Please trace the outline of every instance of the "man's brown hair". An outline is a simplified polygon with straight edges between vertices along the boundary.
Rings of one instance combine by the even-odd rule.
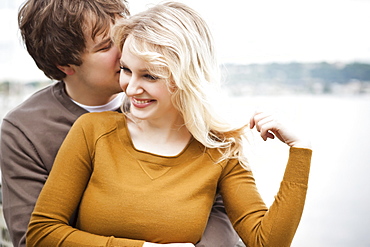
[[[43,71],[46,76],[52,79],[59,80],[63,79],[67,75],[56,67],[59,66],[73,65],[82,65],[81,54],[85,51],[87,30],[91,30],[91,38],[94,40],[97,35],[104,34],[108,34],[110,26],[118,16],[125,17],[129,16],[126,0],[27,0],[20,9],[18,15],[18,23],[21,33],[22,38],[27,48],[27,50],[34,60],[39,69]]]

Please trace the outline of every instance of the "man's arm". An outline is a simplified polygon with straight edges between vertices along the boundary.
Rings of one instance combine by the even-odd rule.
[[[218,195],[214,204],[208,221],[207,226],[200,242],[195,247],[235,247],[239,240],[239,236],[235,231],[226,213],[224,208],[223,201],[220,195]]]
[[[3,212],[12,241],[15,247],[25,246],[25,236],[32,211],[33,211],[35,203],[49,173],[42,164],[42,162],[34,146],[24,133],[10,122],[4,119],[1,129],[0,156],[0,160],[2,175],[3,205]]]

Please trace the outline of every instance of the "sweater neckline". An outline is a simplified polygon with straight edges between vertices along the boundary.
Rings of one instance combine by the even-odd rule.
[[[120,135],[120,139],[126,149],[128,149],[128,153],[141,163],[156,165],[167,166],[175,166],[189,161],[189,159],[197,157],[201,154],[201,146],[195,138],[191,137],[188,143],[181,152],[176,155],[172,156],[166,156],[153,153],[136,149],[132,141],[131,136],[128,130],[126,116],[122,113],[122,121],[118,121],[118,127]]]
[[[88,111],[79,106],[74,103],[73,102],[67,94],[65,90],[65,85],[64,81],[58,81],[53,87],[53,93],[59,103],[71,113],[77,117],[81,116],[83,114],[87,113]]]

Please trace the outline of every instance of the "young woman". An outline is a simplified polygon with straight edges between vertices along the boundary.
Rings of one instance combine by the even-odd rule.
[[[221,193],[228,214],[234,227],[247,246],[289,246],[297,229],[303,210],[307,187],[311,153],[309,142],[296,135],[282,125],[272,116],[259,112],[252,116],[249,127],[259,130],[263,139],[277,137],[291,147],[288,163],[280,189],[272,206],[268,209],[260,197],[243,151],[244,126],[236,128],[219,118],[209,98],[212,87],[218,84],[218,66],[210,32],[202,18],[193,10],[183,4],[171,2],[155,6],[116,25],[113,34],[115,43],[122,48],[120,85],[130,100],[130,109],[123,113],[111,112],[86,114],[78,119],[70,131],[58,154],[52,171],[35,207],[28,230],[27,241],[28,246],[152,246],[156,245],[192,246],[200,240],[216,195]],[[76,228],[68,227],[68,220],[77,207],[79,211]]]

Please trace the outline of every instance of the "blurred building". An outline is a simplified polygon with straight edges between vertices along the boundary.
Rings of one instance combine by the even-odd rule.
[[[0,81],[17,81],[24,82],[33,81],[46,78],[43,74],[37,67],[32,59],[28,54],[24,45],[21,40],[18,28],[18,10],[25,0],[0,0],[0,28],[1,32],[0,39]]]

